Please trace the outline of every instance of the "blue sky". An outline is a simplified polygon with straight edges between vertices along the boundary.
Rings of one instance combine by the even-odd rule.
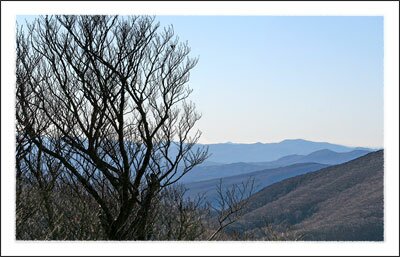
[[[208,143],[223,142],[228,141],[250,143],[255,142],[274,142],[289,138],[301,138],[319,141],[326,141],[348,145],[381,147],[383,143],[383,17],[333,17],[321,16],[317,17],[253,16],[158,16],[162,25],[173,24],[176,34],[183,40],[188,40],[194,56],[200,56],[199,64],[192,72],[191,85],[194,89],[193,98],[203,115],[198,127],[203,131],[203,142]]]
[[[346,17],[318,16],[312,17],[286,16],[159,16],[155,18],[164,26],[173,24],[176,35],[183,41],[188,41],[194,57],[200,57],[199,62],[191,74],[190,86],[194,89],[192,99],[203,116],[197,126],[203,133],[201,143],[214,143],[230,141],[243,143],[266,142],[275,142],[290,138],[300,138],[317,141],[325,141],[353,146],[383,147],[383,17]]]

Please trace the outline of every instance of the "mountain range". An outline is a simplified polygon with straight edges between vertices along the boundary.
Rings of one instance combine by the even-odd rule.
[[[245,211],[245,215],[229,229],[239,231],[243,234],[250,234],[262,237],[265,230],[266,224],[272,224],[277,228],[289,228],[294,233],[303,234],[303,240],[320,240],[339,241],[343,240],[356,241],[383,241],[383,149],[345,163],[328,167],[317,171],[286,179],[265,188],[249,198],[249,203]]]
[[[254,163],[238,162],[227,164],[218,164],[208,163],[205,165],[198,166],[181,178],[180,182],[185,184],[195,182],[240,175],[266,169],[273,169],[299,163],[315,163],[331,165],[346,162],[364,155],[371,151],[365,150],[355,150],[347,152],[336,152],[327,149],[323,149],[311,153],[307,155],[299,155],[299,154],[282,157],[277,160],[268,162],[256,162]]]
[[[318,170],[330,165],[315,163],[300,163],[278,168],[268,169],[233,176],[225,177],[221,179],[214,179],[186,184],[184,185],[187,190],[186,196],[193,199],[200,195],[204,196],[204,200],[214,205],[218,200],[217,186],[221,183],[221,188],[224,192],[230,189],[234,185],[240,185],[250,180],[254,180],[254,185],[253,192],[257,192],[267,186],[287,178]]]
[[[226,163],[224,164],[239,162],[261,162],[272,161],[288,155],[298,154],[299,155],[306,155],[316,151],[325,149],[337,152],[348,152],[354,150],[370,150],[372,149],[351,147],[323,142],[316,142],[299,139],[288,139],[277,143],[262,143],[246,144],[230,143],[212,144],[204,145],[198,144],[197,147],[207,146],[209,150],[210,156],[207,161],[209,162]]]

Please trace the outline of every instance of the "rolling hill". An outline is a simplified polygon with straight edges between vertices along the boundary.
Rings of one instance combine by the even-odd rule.
[[[300,163],[313,162],[332,165],[339,164],[352,160],[367,154],[371,152],[370,150],[354,150],[347,152],[337,152],[327,149],[323,149],[311,153],[307,155],[300,155],[296,154],[294,155],[290,155],[277,159],[279,160],[268,162],[258,162],[253,164],[261,165],[280,166],[286,166],[291,164]]]
[[[344,240],[355,241],[383,241],[383,149],[343,164],[328,167],[321,170],[290,178],[266,187],[251,197],[245,214],[240,221],[230,228],[243,233],[257,234],[268,222],[273,224],[277,227],[289,227],[294,232],[304,234],[304,240],[319,240],[340,241]]]
[[[222,188],[226,189],[230,187],[235,184],[237,185],[242,183],[249,179],[254,179],[254,190],[257,191],[267,186],[287,178],[310,172],[315,171],[328,166],[329,165],[314,163],[303,163],[299,164],[294,164],[289,166],[262,170],[239,175],[234,176],[226,177],[222,179],[213,179],[205,181],[190,183],[184,185],[188,190],[186,194],[189,197],[193,198],[199,195],[204,194],[206,200],[214,204],[217,198],[217,193],[216,189],[218,184],[222,181]]]
[[[225,143],[219,144],[197,145],[197,147],[202,146],[207,146],[211,155],[207,161],[211,161],[221,163],[250,162],[261,162],[272,161],[285,156],[295,154],[302,155],[306,155],[316,151],[326,149],[337,152],[348,152],[354,150],[369,150],[362,148],[356,148],[323,142],[314,142],[301,139],[287,139],[289,140],[284,140],[278,143],[263,143],[247,144]]]
[[[370,152],[366,150],[355,150],[348,152],[336,152],[327,149],[323,149],[311,153],[307,155],[291,155],[283,157],[275,161],[251,163],[240,162],[228,164],[221,164],[213,165],[207,162],[207,165],[197,166],[180,180],[181,183],[188,183],[201,181],[232,176],[240,175],[266,169],[270,169],[287,166],[299,163],[318,163],[331,165],[346,162],[364,155]]]

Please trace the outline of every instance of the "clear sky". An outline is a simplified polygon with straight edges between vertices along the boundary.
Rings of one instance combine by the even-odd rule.
[[[362,146],[383,147],[383,17],[333,17],[321,16],[317,17],[253,16],[157,16],[162,25],[173,24],[176,34],[183,40],[188,40],[194,56],[200,56],[199,65],[193,70],[190,84],[194,89],[193,98],[203,115],[198,127],[203,131],[202,142],[211,143],[231,141],[247,143],[260,142],[275,142],[290,138],[300,138],[318,141],[325,141],[353,146]]]
[[[192,99],[203,116],[197,126],[203,133],[201,143],[236,142],[240,143],[271,142],[297,138],[318,141],[324,141],[352,146],[383,147],[383,17],[338,17],[318,16],[313,17],[289,16],[159,16],[155,18],[164,26],[173,24],[176,35],[183,41],[188,41],[192,51],[192,56],[201,58],[191,74],[190,85],[194,90]]]

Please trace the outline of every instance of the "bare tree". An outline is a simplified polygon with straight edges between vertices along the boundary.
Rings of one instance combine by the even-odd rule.
[[[203,197],[197,197],[194,199],[184,196],[187,190],[181,185],[174,185],[163,192],[163,193],[159,198],[159,203],[155,212],[156,216],[154,220],[156,230],[154,234],[154,240],[202,240],[206,231],[206,221],[208,217],[209,211],[203,201]]]
[[[243,212],[249,201],[249,197],[253,194],[254,184],[254,179],[250,177],[250,178],[245,181],[239,184],[235,184],[231,186],[224,189],[221,178],[217,187],[217,194],[218,194],[216,206],[211,205],[210,207],[217,213],[217,228],[211,235],[207,240],[213,240],[228,226],[240,219],[243,214]]]
[[[207,149],[195,147],[201,133],[192,129],[200,116],[195,110],[195,105],[187,100],[192,91],[187,84],[191,70],[195,67],[197,60],[189,57],[190,49],[186,43],[181,43],[174,35],[172,27],[160,29],[153,17],[81,16],[47,16],[37,19],[25,29],[19,28],[17,32],[17,111],[17,140],[20,150],[17,154],[17,166],[29,144],[30,151],[50,157],[68,174],[68,185],[76,189],[84,188],[87,195],[97,203],[98,216],[107,239],[114,240],[149,240],[152,224],[151,220],[154,202],[163,190],[176,182],[184,175],[207,158]]]

